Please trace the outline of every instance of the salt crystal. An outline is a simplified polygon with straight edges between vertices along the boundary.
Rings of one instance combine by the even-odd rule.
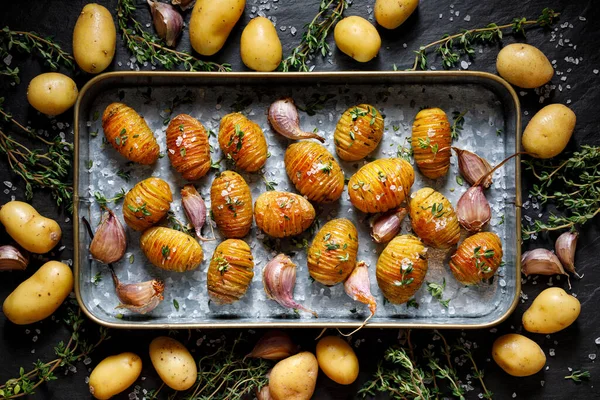
[[[461,68],[465,70],[468,69],[468,65],[469,66],[467,62],[468,61],[462,60],[461,63]]]
[[[596,359],[597,355],[594,353],[590,353],[588,356],[591,361],[592,359],[592,361]]]
[[[595,339],[595,343],[596,345],[600,345],[600,337],[599,337]]]
[[[555,355],[555,349],[551,348],[549,350],[549,355],[552,357],[556,356]]]
[[[464,22],[465,21],[469,22],[471,19],[470,15],[466,15],[464,18]]]
[[[594,74],[598,75],[600,71],[598,69],[594,69],[593,72]]]
[[[579,16],[579,20],[582,21],[586,21],[586,18],[582,16]]]
[[[516,398],[517,396],[516,392],[515,394],[514,392],[512,395],[512,398]]]

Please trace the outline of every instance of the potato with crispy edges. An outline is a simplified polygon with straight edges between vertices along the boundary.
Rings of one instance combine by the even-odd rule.
[[[495,233],[489,232],[481,232],[468,237],[464,240],[452,256],[449,265],[454,277],[460,282],[465,285],[473,285],[493,277],[502,262],[503,252],[501,240]]]
[[[287,175],[294,184],[297,190],[310,201],[321,203],[327,203],[335,201],[340,198],[344,188],[344,173],[335,159],[324,146],[314,142],[303,141],[289,145],[284,158]]]
[[[337,155],[343,160],[348,161],[354,161],[361,160],[376,149],[382,139],[384,128],[384,122],[383,118],[377,109],[369,104],[362,104],[348,108],[342,115],[337,124],[334,134],[334,141]]]
[[[224,171],[217,176],[213,181],[211,188],[211,208],[214,220],[223,235],[228,238],[241,238],[247,235],[251,228],[253,219],[252,202],[252,198],[250,188],[242,176],[232,171]]]
[[[124,219],[128,226],[134,230],[139,231],[145,230],[160,221],[167,213],[173,200],[171,190],[168,183],[159,178],[152,177],[144,180],[136,184],[125,196],[123,206],[123,213]]]
[[[438,192],[431,188],[426,187],[419,190],[411,195],[409,206],[412,229],[427,245],[438,248],[449,248],[456,244],[460,238],[460,226],[454,209],[448,199]]]
[[[259,125],[250,120],[240,113],[232,113],[223,117],[221,120],[218,138],[220,147],[227,158],[232,160],[237,167],[247,172],[255,172],[262,168],[267,160],[268,148],[266,140],[263,132]]]
[[[199,266],[203,259],[203,251],[200,245],[194,238],[187,234],[173,229],[162,227],[152,227],[143,232],[140,238],[140,247],[146,256],[152,264],[162,269],[169,271],[183,272],[195,269]]]
[[[197,180],[203,177],[209,171],[211,166],[210,147],[208,136],[205,128],[200,122],[189,115],[185,114],[180,114],[173,118],[170,122],[166,130],[167,152],[171,164],[175,170],[182,174],[183,178],[189,181]]]
[[[412,141],[411,143],[415,162],[422,174],[431,179],[436,179],[445,175],[448,171],[450,166],[451,148],[451,134],[450,125],[444,111],[438,108],[428,108],[420,111],[416,116],[413,124],[412,133]]]
[[[217,246],[215,250],[208,269],[207,282],[208,293],[211,299],[218,304],[229,304],[239,300],[246,292],[254,276],[254,260],[250,248],[247,243],[239,239],[228,239]]]
[[[281,238],[299,234],[308,228],[312,223],[316,216],[315,208],[302,196],[288,192],[268,191],[260,195],[255,202],[254,210],[254,214],[257,226],[267,234],[274,237]]]

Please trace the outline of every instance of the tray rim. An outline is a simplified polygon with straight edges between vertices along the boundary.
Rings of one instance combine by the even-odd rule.
[[[79,129],[81,104],[89,89],[103,81],[117,78],[146,78],[150,80],[155,77],[188,79],[205,77],[218,78],[224,80],[241,78],[250,80],[263,79],[289,80],[298,78],[307,79],[346,77],[351,79],[370,78],[392,78],[400,76],[417,79],[430,77],[447,78],[479,78],[500,84],[510,94],[516,112],[515,121],[515,153],[521,149],[521,132],[522,128],[520,100],[514,88],[505,80],[497,75],[480,71],[355,71],[281,72],[199,72],[177,71],[114,71],[100,74],[87,82],[80,90],[74,108],[73,201],[75,206],[73,210],[73,236],[74,254],[73,258],[74,290],[77,302],[87,318],[104,327],[115,329],[166,329],[273,328],[356,328],[362,325],[362,321],[352,322],[321,322],[317,319],[311,321],[285,320],[274,322],[191,323],[174,324],[170,323],[115,323],[103,320],[92,312],[83,301],[81,293],[79,256],[79,232],[80,228],[79,213]],[[516,155],[515,160],[515,205],[516,231],[515,294],[510,305],[504,314],[492,321],[479,324],[462,324],[458,323],[444,324],[428,322],[419,323],[395,322],[371,322],[363,328],[426,329],[484,329],[493,327],[505,321],[515,311],[520,297],[521,285],[521,155]]]

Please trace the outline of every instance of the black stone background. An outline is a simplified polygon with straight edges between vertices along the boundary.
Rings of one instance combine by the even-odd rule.
[[[572,151],[582,144],[600,145],[598,114],[600,76],[592,71],[600,68],[600,9],[593,0],[570,1],[552,0],[515,1],[511,0],[425,0],[403,26],[393,31],[380,30],[383,45],[378,57],[369,63],[358,64],[334,48],[332,39],[332,56],[324,61],[318,60],[316,71],[354,70],[390,70],[395,62],[401,70],[412,65],[413,49],[463,28],[484,26],[491,22],[506,23],[518,16],[536,18],[544,7],[551,7],[562,13],[560,23],[569,22],[573,28],[557,26],[556,41],[550,41],[552,32],[539,29],[530,29],[526,39],[506,35],[504,44],[523,40],[540,48],[564,75],[555,75],[551,83],[563,85],[563,91],[553,90],[548,102],[570,103],[577,116],[576,130],[568,148]],[[582,302],[582,312],[576,323],[563,331],[550,336],[529,334],[546,351],[548,369],[528,378],[509,377],[491,359],[491,344],[500,334],[521,331],[521,316],[536,294],[547,287],[548,277],[539,277],[537,285],[525,283],[523,289],[528,298],[509,319],[495,329],[444,332],[450,341],[461,335],[477,344],[475,355],[480,367],[486,371],[486,383],[499,399],[583,399],[600,398],[600,368],[587,356],[599,352],[594,340],[600,336],[600,318],[597,310],[600,298],[600,273],[598,258],[600,250],[600,224],[597,218],[581,230],[576,262],[578,270],[586,276],[580,281],[573,278],[573,291]],[[1,0],[0,27],[8,25],[15,30],[33,30],[54,37],[66,50],[71,51],[72,30],[85,0]],[[85,380],[89,367],[95,366],[103,357],[123,351],[133,351],[142,356],[144,364],[143,376],[136,384],[148,389],[159,387],[159,379],[151,367],[147,351],[150,340],[163,332],[112,330],[112,339],[93,354],[91,365],[78,364],[76,372],[39,388],[34,398],[73,399],[90,398]],[[33,361],[53,357],[53,345],[69,336],[66,327],[49,319],[27,327],[14,326],[0,314],[0,381],[16,376],[21,366],[28,369]],[[359,379],[352,385],[342,388],[320,373],[315,398],[336,399],[356,398],[355,392],[372,373],[387,346],[397,342],[398,330],[365,329],[355,335],[355,339],[364,340],[356,350],[362,367]],[[48,70],[38,58],[18,56],[11,62],[22,70],[22,83],[14,87],[0,79],[0,95],[6,98],[5,107],[19,119],[37,128],[51,129],[50,121],[28,105],[25,97],[27,84],[35,75]],[[266,14],[277,18],[277,26],[288,26],[285,32],[278,31],[286,55],[299,41],[303,25],[311,19],[318,9],[319,0],[268,0],[272,7]],[[246,71],[239,58],[239,42],[242,29],[250,19],[250,10],[265,0],[248,0],[245,13],[214,60],[231,63],[235,71]],[[48,194],[37,191],[33,203],[42,214],[58,219],[63,229],[63,243],[66,247],[56,258],[71,259],[73,247],[71,223],[64,220],[69,216],[59,213]],[[242,333],[253,343],[262,333],[224,329],[217,331],[192,332],[190,342],[186,331],[178,335],[196,354],[208,352],[206,346],[196,347],[196,340],[206,335],[205,342],[223,337],[232,338]],[[0,279],[0,298],[4,299],[14,288],[38,267],[37,262],[25,272],[2,273]],[[468,69],[495,72],[495,58],[500,46],[490,46],[480,54]],[[524,125],[541,106],[533,90],[521,96]],[[289,334],[306,349],[314,351],[314,340],[319,330],[289,330]],[[115,60],[108,70],[127,70],[128,52],[118,37]],[[8,180],[18,184],[18,190],[12,192],[19,200],[24,198],[23,186],[9,170],[3,157],[0,163],[0,182]],[[374,1],[354,0],[346,15],[369,16]],[[593,376],[589,382],[578,384],[563,379],[569,372],[568,368],[589,370]],[[413,338],[418,346],[424,346],[431,338],[431,331],[413,331]],[[138,17],[144,23],[149,21],[149,13],[144,1],[140,3]],[[556,234],[534,243],[551,249]],[[89,79],[89,75],[79,72],[74,76],[80,88]],[[177,48],[190,49],[186,31]],[[72,123],[72,111],[68,111],[57,120]],[[100,1],[114,13],[116,0]],[[578,65],[565,61],[566,57],[583,57]],[[475,388],[468,397],[477,399],[478,385],[473,381]],[[1,202],[9,201],[9,197],[0,190]],[[531,176],[523,175],[525,188],[531,181]],[[299,32],[292,37],[289,26],[295,26]],[[450,21],[450,11],[461,13]],[[569,39],[576,48],[568,46],[563,39]],[[129,390],[117,398],[126,400]],[[8,239],[2,229],[2,243]],[[462,377],[470,371],[462,367]],[[71,128],[64,130],[71,139]],[[527,210],[534,217],[539,211]],[[550,349],[555,349],[555,356],[549,356]],[[562,34],[563,46],[557,44]],[[441,69],[438,61],[430,63]],[[566,288],[565,280],[558,283]],[[189,21],[189,10],[184,17]],[[463,20],[468,14],[471,21]]]

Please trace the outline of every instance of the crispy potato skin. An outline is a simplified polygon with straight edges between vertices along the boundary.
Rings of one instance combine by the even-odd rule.
[[[218,304],[229,304],[239,300],[246,292],[254,276],[254,260],[249,246],[243,240],[237,239],[228,239],[220,244],[215,250],[209,266],[207,278],[207,287],[210,298]]]
[[[289,145],[284,158],[287,175],[294,184],[297,190],[310,201],[321,203],[329,203],[337,200],[341,197],[344,187],[344,173],[335,159],[324,146],[314,142],[303,141]]]
[[[102,125],[105,136],[109,143],[122,155],[129,160],[135,162],[148,165],[153,163],[158,159],[159,151],[159,146],[152,132],[145,121],[134,109],[122,103],[111,103],[105,110],[102,117]]]
[[[369,163],[360,168],[350,179],[348,185],[348,189],[350,200],[354,206],[363,212],[368,213],[384,212],[399,206],[404,202],[407,197],[411,187],[414,182],[414,171],[411,165],[406,161],[400,158],[393,158],[391,159],[380,159]]]
[[[255,172],[264,166],[267,158],[268,148],[267,143],[262,130],[259,125],[250,120],[240,113],[232,113],[225,116],[221,119],[218,139],[220,147],[225,155],[233,160],[237,167],[247,172]]]
[[[253,219],[252,198],[250,188],[242,176],[232,171],[224,171],[217,177],[213,181],[211,188],[211,207],[214,219],[218,227],[224,236],[228,238],[241,238],[247,235],[251,228]]]
[[[203,259],[203,250],[196,240],[192,237],[182,232],[173,229],[162,227],[152,227],[143,232],[140,239],[140,247],[146,256],[152,264],[162,269],[170,271],[183,272],[195,269],[199,266]]]
[[[455,212],[450,202],[440,193],[431,188],[422,188],[411,195],[409,206],[411,222],[413,231],[421,238],[426,245],[438,248],[449,248],[458,243],[460,236],[460,226]],[[435,212],[431,209],[434,205],[437,207]]]
[[[416,115],[412,130],[412,147],[415,161],[422,174],[428,178],[432,179],[436,179],[445,175],[448,171],[450,166],[451,148],[451,136],[450,125],[444,111],[438,108],[423,109]]]
[[[357,230],[353,223],[346,219],[341,218],[329,221],[324,225],[315,236],[307,254],[307,263],[310,275],[319,283],[330,286],[341,282],[345,280],[353,270],[356,264],[356,257],[358,249],[358,235]]]
[[[490,278],[494,275],[500,265],[503,256],[503,252],[501,240],[495,233],[489,232],[481,232],[466,238],[451,257],[449,264],[451,270],[455,278],[464,285],[473,285]]]
[[[336,126],[334,134],[334,141],[337,155],[343,160],[348,161],[354,161],[361,160],[376,149],[382,139],[384,128],[384,121],[378,110],[374,107],[368,104],[360,104],[360,105],[348,108],[342,115]]]
[[[419,239],[412,235],[401,235],[394,238],[386,247],[381,254],[377,262],[376,275],[378,284],[385,297],[391,302],[395,304],[401,304],[407,302],[417,291],[421,286],[428,269],[428,264],[426,256],[427,250]]]
[[[209,138],[204,127],[200,122],[189,115],[185,114],[180,114],[171,120],[167,129],[166,134],[168,154],[171,164],[175,170],[182,174],[183,178],[189,181],[197,180],[203,177],[210,169],[211,164]]]
[[[297,235],[307,229],[312,223],[317,215],[314,208],[303,196],[287,192],[269,191],[260,195],[255,202],[254,213],[257,226],[267,234],[274,237],[280,238]]]
[[[136,184],[125,196],[123,207],[123,213],[124,219],[128,226],[134,230],[141,231],[159,222],[167,213],[170,207],[172,200],[172,194],[168,183],[159,178],[152,177],[144,180]]]

